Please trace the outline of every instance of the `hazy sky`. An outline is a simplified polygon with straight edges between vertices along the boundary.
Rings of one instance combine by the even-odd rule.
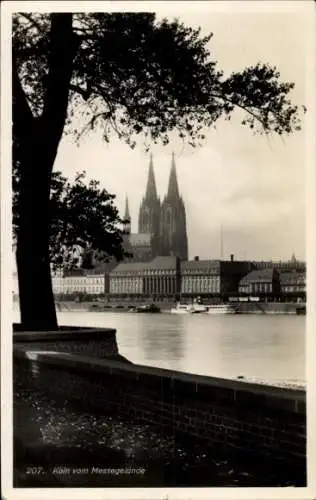
[[[203,258],[218,258],[220,254],[220,226],[223,225],[224,241],[224,256],[234,253],[236,258],[259,259],[288,259],[294,251],[298,258],[305,258],[305,159],[305,130],[287,138],[254,136],[250,130],[240,125],[240,119],[236,113],[230,122],[218,121],[217,129],[208,131],[206,144],[200,149],[193,150],[188,146],[175,142],[166,147],[153,147],[154,165],[158,190],[161,197],[166,193],[172,150],[175,152],[179,185],[186,207],[190,259],[196,254]],[[201,26],[204,33],[213,32],[214,36],[210,43],[211,51],[220,68],[227,74],[258,62],[267,62],[278,67],[282,79],[295,82],[296,86],[291,95],[296,104],[306,104],[305,88],[306,58],[306,15],[295,13],[244,13],[233,12],[221,13],[194,11],[186,13],[179,2],[178,10],[171,15],[194,27]],[[141,144],[134,152],[114,138],[109,145],[104,144],[96,132],[83,140],[78,148],[69,137],[65,137],[60,146],[55,168],[71,178],[77,171],[86,170],[88,177],[100,180],[102,187],[117,195],[117,205],[123,212],[126,192],[128,194],[132,219],[132,231],[137,231],[137,225],[139,204],[145,190],[149,158]]]

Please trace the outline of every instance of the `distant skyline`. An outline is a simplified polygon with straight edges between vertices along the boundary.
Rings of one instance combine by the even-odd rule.
[[[174,140],[168,147],[153,146],[152,149],[158,194],[162,198],[166,192],[171,163],[171,155],[174,150],[177,168],[179,187],[186,206],[189,249],[189,257],[220,258],[220,229],[223,225],[224,257],[234,254],[236,259],[259,260],[288,260],[294,252],[298,259],[305,259],[305,139],[304,120],[302,131],[284,139],[277,137],[254,136],[250,130],[241,126],[239,113],[235,113],[230,122],[220,121],[216,124],[217,128],[207,131],[207,140],[202,148],[194,150]],[[182,14],[181,3],[172,6],[178,10],[168,14],[169,18],[177,17],[186,24],[194,27],[201,26],[203,35],[212,31],[214,35],[210,42],[211,54],[226,75],[262,61],[277,66],[283,81],[293,81],[296,85],[290,97],[295,104],[309,106],[306,102],[306,59],[307,55],[306,22],[306,13],[239,13],[231,9],[225,13],[211,12],[211,5],[205,1],[203,6],[190,13]],[[145,191],[149,160],[141,143],[133,151],[114,137],[109,145],[102,142],[101,134],[96,132],[83,138],[78,148],[70,136],[64,137],[60,146],[54,168],[72,179],[77,171],[86,170],[88,178],[97,179],[109,192],[117,195],[116,203],[123,216],[125,206],[125,195],[128,194],[133,233],[137,231],[139,206]],[[158,18],[163,14],[157,9]]]

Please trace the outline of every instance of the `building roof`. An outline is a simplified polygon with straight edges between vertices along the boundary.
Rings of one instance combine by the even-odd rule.
[[[305,273],[299,272],[294,272],[289,271],[287,272],[280,272],[280,283],[283,285],[288,284],[299,283],[305,282],[306,278]]]
[[[111,276],[114,273],[129,272],[133,272],[142,271],[147,263],[141,262],[121,262],[110,272]]]
[[[146,270],[150,270],[163,269],[163,270],[176,269],[177,263],[177,257],[173,256],[158,256],[151,261],[146,263],[146,267],[145,265]]]
[[[96,266],[92,269],[87,270],[87,275],[103,275],[106,273],[108,274],[118,263],[115,258],[111,258],[109,261],[99,262],[97,262]]]
[[[206,272],[209,270],[220,269],[220,261],[218,260],[194,260],[192,261],[185,261],[181,262],[181,269],[183,272],[187,271]]]
[[[284,270],[288,269],[289,270],[295,269],[304,270],[306,267],[306,263],[302,261],[294,260],[291,259],[290,261],[271,261],[273,260],[267,261],[252,261],[253,264],[258,268],[267,267],[265,268],[273,267],[278,270],[284,269]]]
[[[73,268],[75,269],[64,270],[63,276],[66,277],[81,277],[86,276],[87,272],[87,271],[81,268]]]
[[[243,284],[251,282],[267,282],[272,281],[274,272],[275,272],[274,268],[270,267],[272,268],[267,268],[255,270],[251,272],[241,279],[240,284]]]
[[[161,256],[156,258],[149,262],[123,262],[119,264],[114,268],[110,274],[114,273],[135,272],[147,271],[156,270],[175,270],[177,265],[177,257],[169,256]]]
[[[132,247],[141,246],[151,246],[152,235],[148,233],[133,233],[135,234],[130,234],[129,239],[128,238],[129,243]]]
[[[104,273],[90,273],[90,272],[86,274],[86,278],[104,278]]]

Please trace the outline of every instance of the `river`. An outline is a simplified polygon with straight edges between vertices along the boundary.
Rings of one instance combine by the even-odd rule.
[[[114,312],[100,312],[68,311],[58,313],[59,324],[68,325],[112,327],[117,330],[117,340],[120,353],[135,363],[218,377],[231,378],[242,376],[248,379],[257,379],[272,383],[305,384],[305,317],[289,315],[200,315],[145,314]],[[14,320],[19,321],[19,315],[16,311]]]

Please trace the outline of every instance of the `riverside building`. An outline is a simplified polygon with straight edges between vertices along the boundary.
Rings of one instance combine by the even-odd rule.
[[[79,294],[97,296],[104,296],[105,292],[105,284],[106,282],[104,273],[100,274],[89,274],[84,272],[80,270],[77,270],[77,273],[72,272],[69,276],[64,276],[56,275],[52,277],[53,294],[57,295],[68,295],[70,296]]]
[[[73,271],[67,276],[58,273],[53,276],[53,290],[56,295],[69,295],[80,294],[96,296],[105,296],[106,300],[114,302],[127,301],[145,302],[156,301],[172,301],[179,300],[189,303],[197,296],[206,301],[213,299],[220,300],[239,295],[248,296],[279,298],[283,300],[306,300],[306,276],[304,272],[288,271],[279,271],[273,268],[253,269],[253,263],[244,261],[199,260],[197,256],[193,261],[182,261],[177,257],[158,256],[149,262],[124,261],[118,264],[114,262],[107,263],[105,271],[96,273],[79,270]]]
[[[147,263],[141,262],[122,262],[115,268],[111,272],[109,276],[109,301],[154,301],[173,300],[179,296],[180,292],[180,259],[176,257],[159,256]]]
[[[251,267],[250,262],[234,261],[233,254],[230,261],[212,260],[200,260],[197,256],[193,261],[181,262],[181,296],[184,301],[189,301],[198,296],[202,299],[208,299],[218,297],[226,298],[230,294],[238,292],[238,284],[241,278],[248,272]]]
[[[254,270],[243,278],[241,280],[239,284],[239,292],[241,295],[254,296],[261,298],[267,298],[276,299],[284,301],[306,301],[306,273],[293,270],[289,270],[286,266],[280,266],[277,268],[273,267]]]
[[[244,295],[255,296],[280,296],[280,285],[279,272],[275,268],[271,267],[270,268],[258,269],[251,272],[241,279],[238,290],[240,294]]]
[[[293,254],[290,260],[286,261],[252,261],[252,262],[256,269],[265,269],[274,268],[281,272],[284,271],[295,271],[301,273],[306,272],[306,264],[304,261],[300,261],[296,258],[294,254]]]
[[[110,283],[109,292],[109,301],[121,301],[171,301],[180,300],[188,303],[198,296],[202,299],[208,299],[216,297],[225,297],[229,294],[238,293],[238,284],[240,280],[249,270],[251,264],[247,262],[208,260],[200,260],[196,257],[193,261],[182,261],[177,257],[158,256],[149,263],[123,262],[111,271],[109,278]]]
[[[303,272],[289,271],[279,272],[280,280],[280,290],[283,297],[287,297],[290,299],[298,300],[296,299],[306,300],[306,274]]]

